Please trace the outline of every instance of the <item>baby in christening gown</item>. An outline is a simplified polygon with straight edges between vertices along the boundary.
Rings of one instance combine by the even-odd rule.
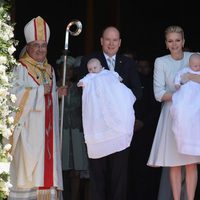
[[[83,87],[94,78],[97,76],[99,76],[101,74],[106,74],[106,73],[115,75],[119,80],[121,83],[122,79],[117,72],[113,71],[112,72],[103,68],[99,60],[95,58],[93,58],[89,60],[87,64],[88,72],[89,72],[84,78],[80,79],[78,83],[77,84],[78,87]]]
[[[83,126],[86,143],[94,143],[97,138],[99,133],[107,133],[106,137],[113,137],[113,132],[115,135],[124,133],[129,134],[131,138],[133,133],[133,128],[135,120],[135,115],[134,111],[133,106],[135,102],[136,98],[130,89],[122,83],[120,82],[121,78],[118,73],[107,70],[103,68],[99,60],[95,58],[93,58],[88,61],[87,66],[89,73],[77,83],[77,87],[83,87],[82,102],[82,108]],[[90,158],[90,152],[88,152],[89,156]],[[97,155],[92,155],[99,157]]]
[[[175,78],[175,86],[177,90],[172,97],[172,105],[170,109],[170,113],[172,116],[172,129],[174,133],[177,144],[178,151],[183,154],[194,155],[200,155],[200,97],[200,84],[196,82],[188,80],[185,84],[181,84],[181,78],[183,74],[188,73],[196,74],[200,74],[200,53],[195,53],[190,56],[189,63],[189,67],[184,68],[178,72]]]

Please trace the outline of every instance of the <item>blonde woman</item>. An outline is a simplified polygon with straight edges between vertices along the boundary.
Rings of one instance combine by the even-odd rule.
[[[162,102],[162,108],[159,119],[153,143],[149,159],[147,165],[154,167],[169,167],[169,176],[174,200],[181,200],[182,178],[182,165],[185,169],[186,191],[188,200],[194,200],[195,192],[197,184],[197,166],[196,164],[200,162],[200,156],[195,156],[182,154],[178,152],[177,147],[172,129],[172,119],[170,115],[170,108],[172,100],[172,96],[175,91],[175,86],[174,82],[175,74],[181,69],[188,66],[189,58],[191,54],[190,52],[184,52],[183,49],[185,41],[184,32],[182,28],[178,26],[168,26],[165,31],[165,40],[166,48],[169,50],[170,54],[160,57],[156,58],[154,66],[154,91],[155,97],[157,101]],[[185,82],[189,80],[200,82],[200,76],[191,74],[188,73],[183,76],[181,81]]]

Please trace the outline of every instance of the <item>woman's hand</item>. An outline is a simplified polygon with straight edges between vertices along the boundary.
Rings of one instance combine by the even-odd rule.
[[[190,73],[183,73],[185,74],[181,75],[181,84],[184,84],[190,80]]]
[[[181,78],[181,83],[184,84],[189,81],[193,81],[197,83],[200,83],[200,75],[198,74],[186,73],[182,75]]]

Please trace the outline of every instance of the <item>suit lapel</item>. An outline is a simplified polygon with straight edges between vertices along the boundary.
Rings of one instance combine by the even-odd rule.
[[[122,57],[120,55],[116,55],[115,69],[116,72],[120,72],[122,70],[123,64]]]
[[[103,53],[101,53],[100,58],[101,63],[104,68],[108,70],[109,70],[109,68],[105,57]]]

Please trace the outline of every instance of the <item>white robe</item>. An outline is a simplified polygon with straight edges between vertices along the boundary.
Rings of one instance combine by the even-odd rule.
[[[120,82],[117,76],[108,70],[103,70],[102,72],[95,74],[89,74],[83,80],[85,85],[83,89],[82,102],[82,108],[83,124],[85,141],[87,145],[88,154],[90,158],[98,158],[103,157],[108,155],[122,150],[130,146],[130,144],[133,134],[133,130],[135,119],[133,105],[136,99],[131,90],[124,85],[124,84]]]
[[[44,165],[45,121],[45,110],[44,85],[38,85],[34,80],[28,73],[26,67],[21,66],[17,66],[14,73],[16,75],[16,79],[15,86],[12,93],[16,94],[17,100],[16,104],[18,105],[23,102],[24,109],[23,109],[20,117],[16,127],[13,134],[13,142],[12,151],[13,159],[11,163],[10,171],[11,177],[11,183],[14,187],[10,189],[16,190],[20,189],[24,190],[43,186],[44,178]],[[54,187],[60,190],[63,190],[62,175],[60,153],[59,143],[58,106],[58,98],[56,90],[56,84],[55,75],[53,71],[53,86],[52,90],[53,106],[53,156],[53,176],[53,187]],[[22,99],[25,95],[25,100]]]
[[[200,118],[200,84],[192,81],[188,81],[188,82],[184,84],[173,94],[172,99],[172,104],[170,110],[170,112],[172,116],[172,128],[173,132],[175,135],[178,151],[183,154],[194,155],[194,156],[199,155],[200,155],[200,122],[199,124]],[[189,67],[183,69],[179,72],[175,78],[175,84],[179,84],[181,75],[188,72],[195,74],[200,74],[200,72],[195,72],[190,69]]]

